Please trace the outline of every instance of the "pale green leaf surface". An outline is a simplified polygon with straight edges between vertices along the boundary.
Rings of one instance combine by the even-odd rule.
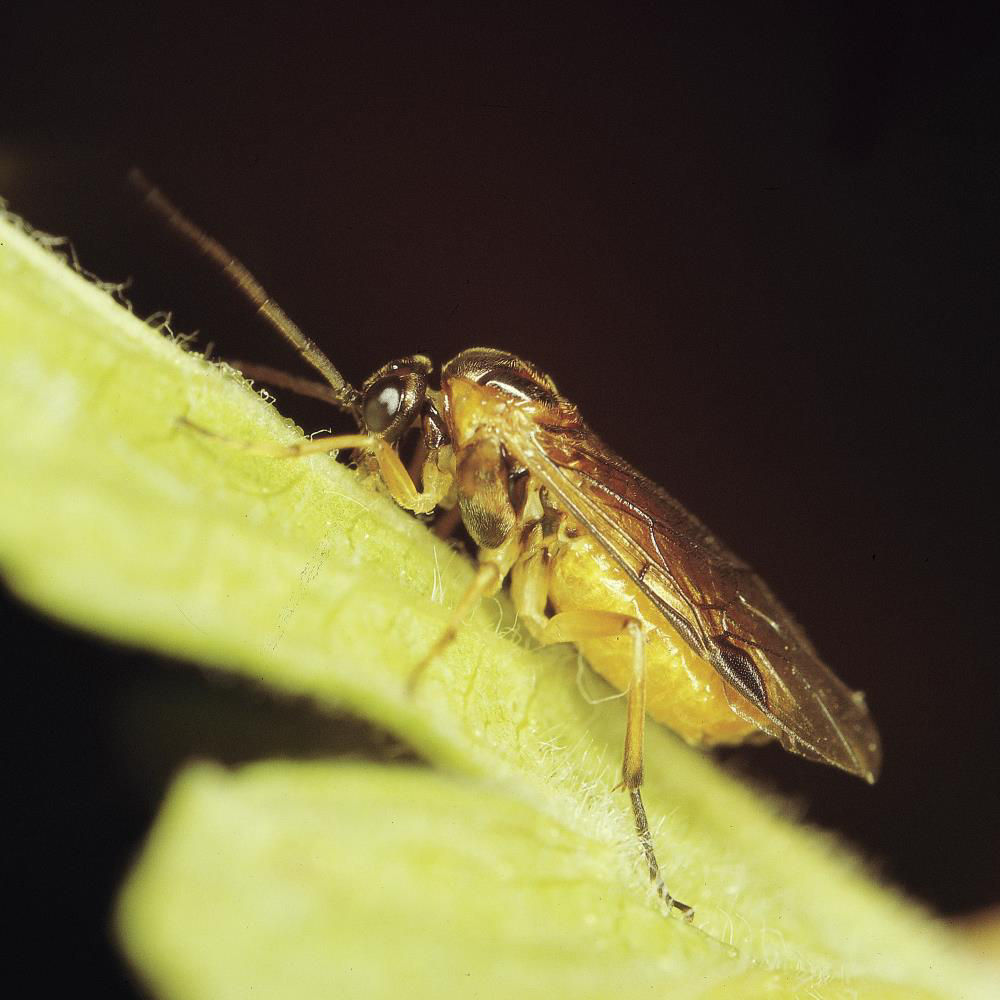
[[[817,996],[894,996],[888,984],[947,997],[990,995],[975,964],[938,925],[875,883],[828,839],[786,821],[755,793],[654,725],[648,735],[646,799],[672,890],[698,906],[698,927],[738,947],[735,960],[705,935],[661,914],[647,887],[624,796],[611,792],[620,762],[623,704],[589,705],[578,690],[572,650],[529,651],[506,636],[513,617],[505,600],[483,602],[448,653],[435,662],[416,701],[406,698],[403,684],[417,656],[433,641],[471,574],[467,562],[351,472],[325,456],[288,462],[246,455],[176,428],[180,414],[236,440],[292,440],[300,433],[236,376],[185,351],[129,314],[10,222],[0,219],[0,561],[10,588],[52,614],[90,630],[232,671],[371,720],[398,735],[444,772],[398,770],[384,766],[262,766],[234,776],[200,769],[179,780],[127,892],[120,925],[126,952],[163,997],[247,996],[371,995],[465,995],[459,969],[497,995],[559,995],[600,996],[616,981],[680,996]],[[415,977],[421,954],[433,955],[443,978]],[[593,694],[607,691],[588,675]]]
[[[176,787],[123,901],[120,916],[134,955],[163,995],[223,1000],[257,994],[311,998],[331,995],[331,982],[346,996],[480,996],[604,998],[615,995],[746,997],[787,996],[813,979],[808,975],[747,970],[715,942],[676,921],[666,921],[642,896],[613,877],[612,846],[574,836],[525,801],[487,783],[458,780],[415,768],[271,762],[231,774],[209,765],[190,769]],[[933,995],[865,978],[825,982],[812,997],[917,997]],[[173,949],[184,950],[185,963],[173,960]]]

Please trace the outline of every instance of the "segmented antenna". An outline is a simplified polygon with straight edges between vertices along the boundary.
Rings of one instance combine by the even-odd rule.
[[[157,215],[175,233],[198,250],[222,271],[223,275],[255,306],[258,313],[297,350],[300,355],[324,377],[333,390],[331,401],[340,408],[357,415],[360,395],[343,377],[314,341],[305,335],[301,330],[271,298],[246,267],[216,240],[208,235],[192,222],[137,168],[132,168],[128,175],[128,182],[142,197],[144,205]]]

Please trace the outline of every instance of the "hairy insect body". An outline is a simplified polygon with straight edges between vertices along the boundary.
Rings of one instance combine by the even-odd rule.
[[[463,522],[480,549],[493,550],[505,547],[510,543],[518,519],[511,500],[507,473],[498,441],[485,437],[462,449],[456,464],[456,481],[459,505]]]

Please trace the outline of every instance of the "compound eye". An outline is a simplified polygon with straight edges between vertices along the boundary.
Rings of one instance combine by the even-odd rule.
[[[362,396],[359,416],[365,432],[378,435],[390,444],[399,440],[418,418],[426,397],[427,381],[431,366],[428,359],[418,354],[389,363],[369,377],[362,386]]]
[[[393,374],[378,380],[366,390],[362,406],[362,417],[367,430],[376,433],[381,433],[387,430],[400,413],[404,395],[403,379]]]

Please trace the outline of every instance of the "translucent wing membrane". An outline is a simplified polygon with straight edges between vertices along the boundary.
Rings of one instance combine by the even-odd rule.
[[[675,500],[612,452],[579,421],[549,424],[524,419],[522,430],[507,445],[573,517],[590,530],[683,639],[722,676],[731,708],[796,754],[836,766],[873,783],[881,765],[879,735],[860,695],[849,690],[821,660],[799,626],[757,575]]]

